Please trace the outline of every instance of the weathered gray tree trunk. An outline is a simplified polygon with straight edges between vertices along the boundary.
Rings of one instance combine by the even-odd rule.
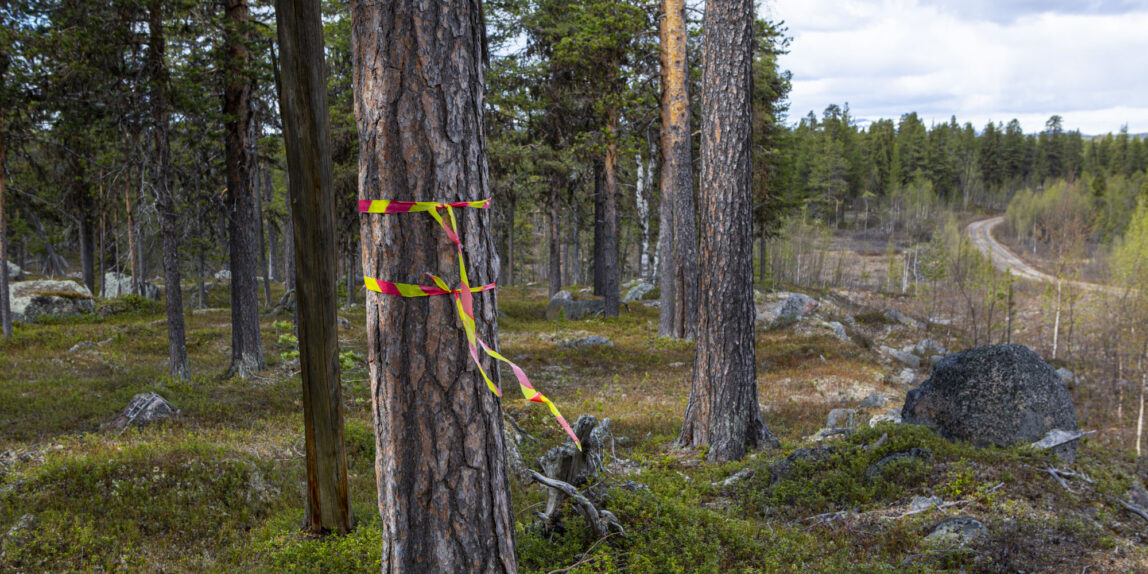
[[[511,510],[500,405],[470,361],[466,340],[450,296],[403,298],[372,293],[367,298],[368,344],[377,450],[376,467],[383,539],[382,572],[397,574],[438,572],[505,573],[516,572],[514,516]],[[431,3],[409,0],[385,2],[351,1],[356,115],[360,139],[359,198],[428,201],[470,201],[488,197],[489,189],[483,122],[483,20],[479,0],[445,0]],[[453,285],[458,285],[458,252],[441,229],[426,213],[363,216],[364,274],[383,280],[423,284],[425,272],[435,273]],[[471,285],[482,285],[494,279],[498,265],[489,210],[455,209]],[[497,308],[493,290],[474,295],[474,311],[479,337],[493,345],[497,340]]]
[[[164,296],[169,340],[170,375],[173,379],[188,380],[190,375],[185,336],[180,270],[178,226],[174,195],[170,183],[170,159],[168,98],[167,94],[168,72],[165,59],[165,41],[163,23],[163,0],[151,0],[148,9],[149,41],[148,64],[151,81],[151,108],[156,155],[154,193],[161,229],[164,276],[166,288]]]
[[[754,326],[752,240],[752,183],[751,158],[752,110],[753,0],[709,0],[704,10],[705,62],[702,84],[701,246],[700,300],[694,375],[679,444],[693,447],[708,446],[707,459],[714,461],[739,460],[749,448],[764,444],[772,438],[760,412],[757,397]]]
[[[231,283],[232,361],[227,375],[243,378],[265,367],[260,334],[257,272],[259,268],[256,235],[258,222],[255,207],[255,191],[250,174],[254,162],[247,142],[251,118],[249,102],[251,88],[248,73],[249,16],[247,0],[226,0],[225,49],[225,76],[224,111],[227,131],[225,146]]]
[[[698,258],[693,187],[693,177],[688,88],[688,66],[684,0],[663,0],[664,17],[660,25],[661,59],[663,88],[662,99],[662,163],[661,186],[663,207],[660,211],[661,240],[660,305],[659,336],[687,339],[693,339],[698,321]]]
[[[320,0],[277,0],[276,4],[281,70],[280,104],[288,169],[291,173],[289,191],[294,223],[299,232],[295,236],[298,331],[303,391],[307,475],[306,526],[312,533],[348,532],[352,525],[343,435],[343,419],[336,310],[336,241],[331,180],[331,157],[326,78]]]

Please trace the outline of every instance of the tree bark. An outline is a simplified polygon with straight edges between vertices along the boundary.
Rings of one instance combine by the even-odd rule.
[[[702,82],[702,97],[701,248],[700,301],[694,376],[679,442],[690,447],[708,446],[707,458],[712,461],[739,460],[749,448],[761,445],[772,437],[762,417],[757,398],[754,327],[752,243],[752,173],[751,169],[753,20],[753,0],[709,0],[704,10],[705,64]]]
[[[251,119],[249,101],[251,88],[248,73],[249,14],[247,0],[226,0],[225,52],[226,56],[224,107],[227,133],[225,149],[228,211],[229,215],[229,246],[231,283],[232,361],[227,375],[243,378],[265,367],[261,341],[257,276],[258,264],[256,232],[258,223],[255,210],[255,192],[250,175],[253,166],[247,141]]]
[[[8,253],[7,232],[5,206],[5,193],[7,174],[5,167],[6,151],[4,133],[0,131],[0,333],[5,337],[12,337],[12,317],[9,298]],[[0,76],[0,86],[4,77]],[[4,119],[0,117],[0,123]],[[4,55],[0,54],[0,59]]]
[[[593,259],[592,263],[593,279],[593,295],[603,296],[605,292],[604,248],[605,236],[605,196],[603,171],[601,162],[595,162],[594,169],[594,202]]]
[[[94,260],[95,256],[95,227],[94,216],[95,208],[84,164],[85,159],[74,157],[71,159],[73,172],[73,191],[77,213],[82,280],[91,293],[97,293],[96,289]]]
[[[303,393],[307,469],[306,528],[316,534],[329,531],[347,533],[352,524],[345,456],[336,307],[337,301],[336,238],[333,207],[335,203],[331,183],[331,151],[320,0],[277,0],[276,7],[282,83],[280,101],[288,169],[291,173],[289,191],[294,223],[299,232],[295,236],[298,330]]]
[[[549,208],[548,221],[548,243],[549,247],[548,266],[548,295],[552,296],[562,289],[561,266],[561,255],[560,228],[559,223],[560,193],[562,186],[562,177],[557,173],[552,173],[550,177],[548,208]]]
[[[617,200],[618,190],[617,165],[617,144],[616,137],[618,118],[617,109],[611,106],[607,111],[607,133],[608,141],[604,161],[605,180],[603,206],[604,223],[603,228],[602,268],[604,277],[602,282],[605,308],[604,317],[618,317],[620,310],[620,283]]]
[[[163,0],[152,0],[149,4],[149,41],[148,64],[151,83],[151,108],[156,155],[155,185],[154,190],[162,240],[164,276],[166,288],[164,296],[169,340],[170,375],[173,379],[186,380],[191,379],[186,346],[180,271],[178,227],[174,196],[170,183],[170,160],[168,98],[167,93],[168,71],[165,60],[165,41],[163,25]]]
[[[377,450],[376,467],[383,539],[382,571],[388,573],[459,572],[516,572],[514,523],[504,451],[500,399],[490,392],[468,357],[467,343],[450,296],[406,298],[370,293],[367,302],[368,344]],[[483,22],[479,0],[444,0],[434,3],[400,0],[385,3],[352,0],[352,50],[355,72],[355,107],[360,139],[359,198],[426,201],[470,201],[488,197],[489,189],[483,122]],[[426,213],[363,216],[364,274],[383,280],[423,284],[423,272],[432,272],[457,285],[459,253],[440,228]],[[489,210],[455,209],[471,285],[482,285],[494,279],[497,269]],[[497,341],[497,308],[493,290],[473,295],[478,336],[489,343]]]
[[[265,166],[260,165],[255,172],[253,180],[253,189],[255,197],[255,207],[258,225],[259,261],[260,274],[262,275],[266,307],[272,306],[270,284],[270,276],[268,263],[267,246],[263,201],[262,182],[269,177],[265,172],[267,171]],[[252,156],[257,162],[257,150]]]
[[[659,336],[687,339],[694,339],[698,318],[698,260],[693,183],[692,151],[688,89],[688,62],[684,0],[663,0],[664,17],[660,27],[662,79],[662,146],[663,162],[661,184],[663,208],[660,212],[662,233],[670,232],[665,238],[661,256],[663,263],[661,274]]]

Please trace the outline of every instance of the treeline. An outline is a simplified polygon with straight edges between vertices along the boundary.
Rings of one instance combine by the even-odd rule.
[[[927,126],[915,112],[905,114],[897,121],[882,119],[860,128],[847,106],[827,106],[820,119],[811,112],[793,128],[792,141],[773,190],[790,196],[811,214],[838,228],[845,223],[870,228],[871,205],[910,203],[920,207],[931,200],[966,208],[974,205],[994,210],[1003,210],[1017,190],[1038,188],[1054,180],[1076,181],[1086,177],[1098,196],[1104,196],[1110,179],[1118,189],[1148,170],[1148,148],[1142,138],[1129,136],[1126,126],[1118,134],[1088,139],[1077,130],[1065,131],[1062,118],[1054,114],[1039,133],[1026,133],[1016,118],[1005,124],[991,122],[979,129],[968,122],[960,124],[954,116],[949,122]],[[891,206],[883,220],[886,232],[907,219],[894,217],[899,206]]]

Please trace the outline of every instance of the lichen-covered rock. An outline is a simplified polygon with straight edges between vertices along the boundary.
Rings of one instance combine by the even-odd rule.
[[[568,320],[579,320],[585,317],[604,313],[605,308],[604,299],[597,299],[576,301],[568,291],[562,290],[555,294],[551,299],[546,309],[546,319],[551,320],[556,320],[563,316]]]
[[[888,401],[887,397],[879,393],[872,393],[864,398],[860,404],[860,408],[869,408],[882,407],[886,405]]]
[[[827,416],[826,428],[835,429],[841,428],[846,429],[851,429],[855,428],[856,424],[855,420],[856,410],[850,409],[832,409]]]
[[[886,346],[882,346],[880,349],[881,353],[889,357],[902,363],[911,368],[916,369],[920,367],[921,361],[919,357],[910,352],[896,349]]]
[[[558,349],[578,349],[603,346],[609,347],[613,347],[614,343],[609,338],[598,336],[591,336],[582,338],[559,342]]]
[[[129,404],[103,427],[115,431],[120,431],[130,425],[142,426],[154,422],[176,416],[179,412],[161,396],[152,392],[136,394]]]
[[[9,281],[19,281],[23,280],[24,276],[24,271],[18,266],[10,261],[7,261],[6,263],[8,271],[8,277]]]
[[[132,294],[132,278],[130,275],[114,272],[108,272],[104,274],[103,283],[103,296],[108,299],[126,296]],[[152,283],[145,280],[142,285],[143,296],[149,299],[156,300],[160,300],[160,291],[158,287]]]
[[[786,298],[775,308],[771,314],[770,326],[775,328],[785,326],[799,321],[815,311],[818,307],[818,301],[806,295],[798,293],[793,293]]]
[[[74,315],[93,311],[92,293],[84,286],[76,282],[64,280],[13,281],[9,286],[10,306],[15,322],[32,322],[38,317],[52,315]]]
[[[1049,365],[1028,348],[1020,345],[989,345],[948,356],[937,365],[932,376],[919,387],[909,392],[901,414],[904,422],[923,425],[936,429],[944,438],[968,441],[977,446],[1004,446],[1038,441],[1053,429],[1076,431],[1078,425],[1071,397],[1063,382]],[[1075,441],[1055,448],[1054,452],[1070,460],[1074,459]]]
[[[926,538],[929,543],[947,546],[952,545],[963,546],[986,535],[988,531],[980,521],[966,516],[959,516],[942,521],[936,525],[933,530]]]
[[[652,284],[645,282],[638,282],[628,290],[622,300],[623,303],[629,303],[643,299],[646,295],[654,290],[655,286]]]

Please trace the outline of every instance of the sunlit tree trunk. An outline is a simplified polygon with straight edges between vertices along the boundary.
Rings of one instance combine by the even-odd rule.
[[[702,133],[700,281],[699,319],[693,379],[679,443],[689,447],[709,446],[706,457],[714,462],[742,459],[747,449],[775,442],[763,419],[757,397],[754,324],[752,242],[752,177],[751,164],[752,110],[753,0],[709,0],[705,7],[705,69],[702,81]]]
[[[500,400],[489,391],[470,359],[453,300],[448,296],[405,298],[367,293],[367,337],[377,449],[376,468],[382,539],[382,571],[388,573],[516,573],[515,530],[504,451]],[[471,201],[490,197],[483,122],[483,22],[479,0],[444,0],[433,3],[399,0],[384,3],[352,0],[352,55],[354,59],[355,110],[359,131],[359,198],[424,201]],[[428,271],[458,285],[458,253],[441,228],[426,214],[363,215],[364,275],[394,282],[424,283]],[[455,209],[470,284],[483,285],[495,279],[498,264],[489,209]],[[497,341],[497,309],[494,290],[473,295],[478,337],[492,344]]]
[[[662,0],[664,15],[660,25],[661,59],[663,91],[661,104],[662,128],[662,166],[661,185],[663,208],[660,213],[661,240],[660,307],[659,336],[693,339],[698,319],[698,259],[695,215],[688,87],[687,37],[684,0]]]

